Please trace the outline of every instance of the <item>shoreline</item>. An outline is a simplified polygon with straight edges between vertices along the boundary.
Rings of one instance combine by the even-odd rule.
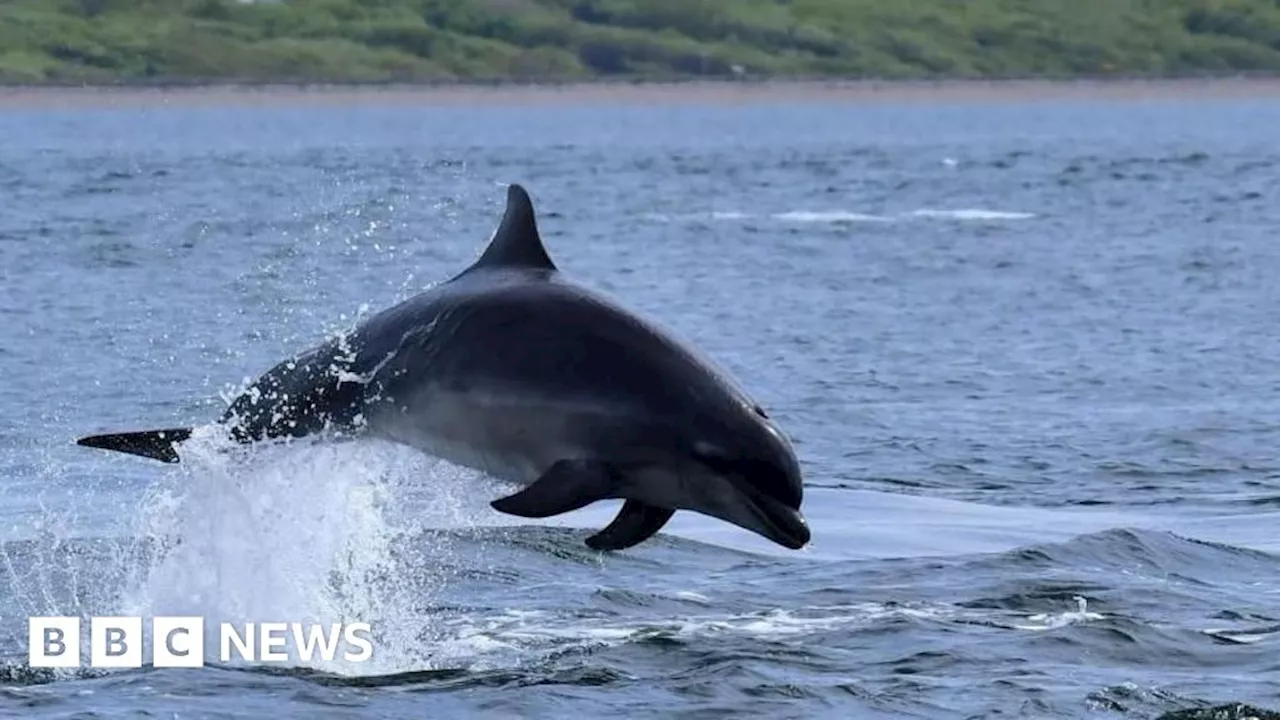
[[[651,81],[597,80],[562,82],[459,82],[424,84],[261,83],[209,82],[64,86],[50,85],[0,86],[0,109],[226,105],[367,104],[433,105],[646,104],[744,104],[778,102],[891,103],[989,103],[1064,100],[1128,102],[1197,99],[1280,98],[1280,76],[1227,76],[1176,78],[979,79],[884,80],[797,79]]]

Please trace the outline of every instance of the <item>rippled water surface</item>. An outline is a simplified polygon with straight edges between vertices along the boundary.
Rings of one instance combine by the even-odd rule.
[[[1280,104],[1234,100],[1103,103],[517,106],[380,105],[373,97],[356,106],[166,106],[3,110],[0,123],[0,711],[22,717],[992,717],[1156,717],[1235,703],[1280,708],[1280,241]],[[730,368],[793,436],[805,470],[813,545],[791,553],[727,524],[682,512],[655,540],[621,554],[594,554],[581,540],[612,518],[613,503],[536,524],[519,524],[486,505],[506,489],[479,476],[388,443],[296,444],[230,457],[195,446],[177,467],[75,447],[73,439],[92,432],[207,422],[246,379],[362,317],[454,274],[479,253],[500,215],[507,181],[532,190],[550,253],[569,275],[664,323]],[[28,615],[194,614],[240,622],[367,620],[378,640],[371,662],[52,671],[27,666]]]

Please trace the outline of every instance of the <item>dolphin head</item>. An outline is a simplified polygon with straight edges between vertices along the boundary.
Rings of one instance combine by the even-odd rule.
[[[728,421],[716,432],[702,434],[691,443],[685,460],[679,464],[681,497],[680,504],[690,510],[721,519],[755,533],[790,549],[799,549],[810,541],[810,530],[800,510],[803,496],[802,476],[799,463],[790,441],[758,404],[742,402],[727,418],[724,412],[718,414],[719,419]]]

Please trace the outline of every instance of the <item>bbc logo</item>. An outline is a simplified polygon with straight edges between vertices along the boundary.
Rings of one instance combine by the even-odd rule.
[[[224,621],[218,625],[218,655],[222,662],[231,662],[234,654],[250,662],[289,662],[289,644],[303,662],[309,662],[314,656],[331,663],[338,655],[340,646],[347,649],[340,657],[349,662],[368,662],[373,655],[371,627],[364,622],[319,624],[291,622],[248,622],[238,625]],[[151,619],[151,664],[158,668],[195,668],[204,666],[205,622],[200,616],[158,616]],[[104,668],[139,668],[144,662],[143,617],[91,617],[90,622],[90,666]],[[29,665],[34,668],[73,668],[81,665],[81,619],[77,617],[30,617],[29,622]]]
[[[116,668],[137,668],[143,665],[143,619],[139,617],[92,617],[90,625],[91,665],[95,667]],[[29,622],[29,665],[34,668],[72,668],[81,666],[81,619],[77,617],[30,617]],[[204,623],[201,617],[177,616],[152,618],[152,646],[151,661],[154,667],[201,667],[204,663]]]

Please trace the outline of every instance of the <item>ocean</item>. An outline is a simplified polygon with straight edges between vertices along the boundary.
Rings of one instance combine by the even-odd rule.
[[[1234,97],[846,101],[811,98],[706,103],[692,92],[685,102],[460,103],[380,102],[376,93],[354,103],[160,103],[0,107],[0,715],[30,718],[776,717],[781,718],[1243,718],[1280,708],[1280,247],[1280,100]],[[279,361],[461,270],[485,247],[513,181],[532,192],[547,248],[564,273],[664,325],[730,369],[793,439],[804,470],[812,545],[792,552],[721,521],[681,511],[658,537],[626,552],[597,554],[581,541],[611,519],[616,502],[537,522],[498,514],[487,502],[510,491],[497,482],[389,442],[289,442],[230,457],[193,442],[178,466],[74,446],[77,436],[211,422],[240,387]],[[374,641],[368,661],[223,662],[210,641],[202,668],[90,668],[32,668],[28,655],[29,617],[176,616],[231,622],[369,623]]]

